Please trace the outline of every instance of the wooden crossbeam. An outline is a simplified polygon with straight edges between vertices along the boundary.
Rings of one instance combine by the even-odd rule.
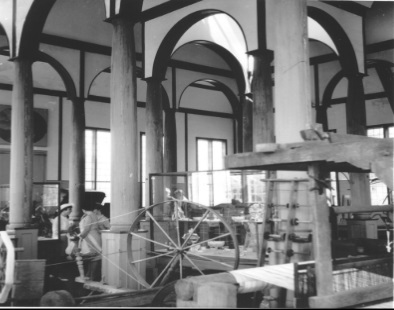
[[[277,144],[276,150],[273,150],[272,145],[269,152],[240,153],[231,155],[225,157],[225,169],[243,169],[241,168],[268,170],[294,170],[303,171],[307,170],[308,163],[315,162],[324,162],[328,171],[365,172],[374,172],[388,187],[393,188],[393,159],[394,139],[381,139],[355,135],[338,135],[330,134],[330,138],[323,140],[316,140],[296,143],[282,144]]]

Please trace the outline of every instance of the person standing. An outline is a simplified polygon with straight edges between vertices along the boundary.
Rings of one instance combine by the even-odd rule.
[[[55,239],[60,239],[60,254],[61,256],[66,255],[66,250],[68,246],[69,240],[68,227],[69,229],[69,216],[72,210],[73,205],[72,204],[66,203],[67,204],[62,204],[60,207],[60,214],[53,219],[52,224],[52,238]]]
[[[101,204],[97,203],[94,206],[93,212],[95,213],[98,219],[98,227],[100,231],[103,230],[109,230],[110,228],[110,222],[108,218],[103,214],[102,215],[102,210],[103,206]]]
[[[98,219],[97,215],[93,211],[93,206],[84,206],[82,210],[84,214],[81,219],[79,225],[80,229],[80,233],[78,236],[80,239],[80,253],[85,263],[86,272],[85,274],[90,280],[95,281],[101,281],[101,263],[102,243],[101,236],[98,223]]]
[[[71,213],[73,205],[69,203],[65,203],[67,204],[62,204],[60,207],[60,214],[53,219],[52,226],[52,238],[55,239],[59,238],[59,228],[60,230],[60,236],[66,235],[68,231],[69,225],[69,214]]]

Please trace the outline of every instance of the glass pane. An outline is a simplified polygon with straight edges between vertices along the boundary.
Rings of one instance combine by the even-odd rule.
[[[225,143],[222,141],[212,141],[212,169],[215,170],[223,169],[224,167],[225,146]]]
[[[231,187],[231,192],[230,194],[232,199],[239,200],[237,201],[243,202],[242,195],[242,177],[241,173],[231,173],[230,177]]]
[[[106,202],[110,202],[111,200],[111,183],[109,182],[97,182],[96,185],[96,190],[105,192],[106,195],[105,200]]]
[[[88,181],[93,181],[94,179],[94,138],[93,131],[91,130],[86,130],[85,133],[85,180]]]
[[[215,194],[213,198],[213,205],[217,205],[221,203],[230,203],[232,198],[231,194],[231,186],[230,171],[213,171],[213,191]]]
[[[388,199],[387,194],[388,196],[387,188],[384,183],[381,182],[377,180],[371,184],[371,204],[374,205],[387,205],[388,203]]]
[[[264,171],[263,173],[259,173],[247,175],[246,182],[247,180],[247,197],[246,202],[264,202],[265,200],[266,191],[265,186],[266,188],[266,182],[262,181],[266,178]]]
[[[98,182],[105,181],[109,182],[111,178],[111,137],[110,132],[106,131],[98,131],[97,134],[97,156],[96,154],[97,162],[96,181]]]
[[[193,201],[201,204],[206,206],[210,206],[211,204],[210,198],[212,195],[212,184],[211,182],[212,178],[212,174],[207,172],[198,172],[192,174],[192,191],[191,196]]]
[[[394,126],[390,126],[389,128],[388,126],[388,138],[394,138]]]
[[[368,137],[383,138],[384,136],[384,132],[383,128],[369,128],[371,129],[367,129],[367,135]]]
[[[198,159],[197,166],[200,171],[209,169],[209,156],[208,158],[209,150],[209,145],[208,140],[198,139],[197,141]]]

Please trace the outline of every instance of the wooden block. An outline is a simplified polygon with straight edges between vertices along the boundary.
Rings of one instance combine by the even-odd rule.
[[[275,143],[264,143],[260,144],[256,144],[256,152],[272,153],[276,151],[278,149],[278,145]]]
[[[28,300],[39,299],[43,294],[44,283],[45,273],[45,268],[46,260],[15,260],[15,283],[13,287],[12,298],[16,300]]]
[[[236,308],[237,304],[237,286],[233,284],[213,282],[207,283],[199,283],[197,289],[197,297],[194,301],[196,302],[198,307],[211,308]]]

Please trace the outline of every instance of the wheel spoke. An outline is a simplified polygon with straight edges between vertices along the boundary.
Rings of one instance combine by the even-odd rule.
[[[204,274],[200,269],[193,261],[193,260],[188,257],[188,255],[185,255],[185,258],[192,264],[194,268],[198,270],[201,274],[201,275],[205,275]]]
[[[191,252],[187,252],[189,253],[186,255],[191,255],[196,256],[205,260],[207,260],[217,263],[221,265],[223,265],[227,267],[232,268],[233,266],[217,260],[215,260],[206,256],[199,255]]]
[[[154,219],[153,215],[147,210],[146,209],[146,214],[148,214],[148,215],[159,228],[167,238],[170,242],[171,241],[176,248],[180,248],[179,247],[172,239],[167,233],[156,220],[157,219]]]
[[[166,248],[168,248],[168,245],[155,241],[151,239],[149,239],[140,235],[130,231],[129,233],[134,236],[138,237],[149,242],[157,244],[162,246]]]
[[[236,237],[232,227],[214,210],[206,206],[190,202],[198,207],[201,218],[196,221],[189,221],[184,224],[178,215],[180,211],[175,208],[174,213],[175,218],[171,221],[161,221],[155,215],[155,208],[168,201],[150,206],[138,215],[132,224],[130,230],[128,237],[128,252],[132,275],[136,276],[138,282],[146,288],[159,287],[176,278],[183,278],[189,276],[189,269],[184,267],[191,267],[199,275],[203,275],[206,268],[222,270],[232,270],[238,268],[239,258],[239,252],[236,247],[237,243]],[[231,242],[230,245],[234,244],[234,257],[221,257],[191,250],[194,245],[198,247],[213,240],[225,240]],[[131,245],[134,240],[140,240],[147,245],[142,247],[142,251],[146,253],[145,257],[138,257],[134,255]],[[146,268],[150,268],[151,262],[156,260],[160,268],[158,273],[150,273],[147,269],[143,271],[138,268],[142,263]],[[146,229],[150,231],[151,235],[139,234],[138,228],[144,224],[140,221],[144,219],[149,220],[145,225]],[[214,214],[219,219],[212,225],[206,220]],[[197,233],[201,236],[199,241],[191,245],[192,236]],[[186,229],[184,236],[183,229]]]
[[[176,255],[172,257],[172,258],[165,267],[159,275],[153,282],[151,286],[152,287],[156,286],[155,285],[162,276],[170,267],[173,268],[173,266],[177,263],[176,260],[179,256],[180,255]],[[171,272],[171,268],[168,272],[169,273]]]
[[[208,215],[210,211],[211,210],[206,210],[206,212],[204,214],[194,227],[191,233],[187,236],[182,245],[182,248],[186,245],[190,238],[192,236],[196,229],[201,223]]]
[[[155,256],[148,257],[146,258],[133,261],[130,261],[130,263],[137,263],[150,260],[155,259],[159,257],[166,256],[173,256],[170,254],[173,254],[177,251],[175,250],[161,254],[159,254]]]

